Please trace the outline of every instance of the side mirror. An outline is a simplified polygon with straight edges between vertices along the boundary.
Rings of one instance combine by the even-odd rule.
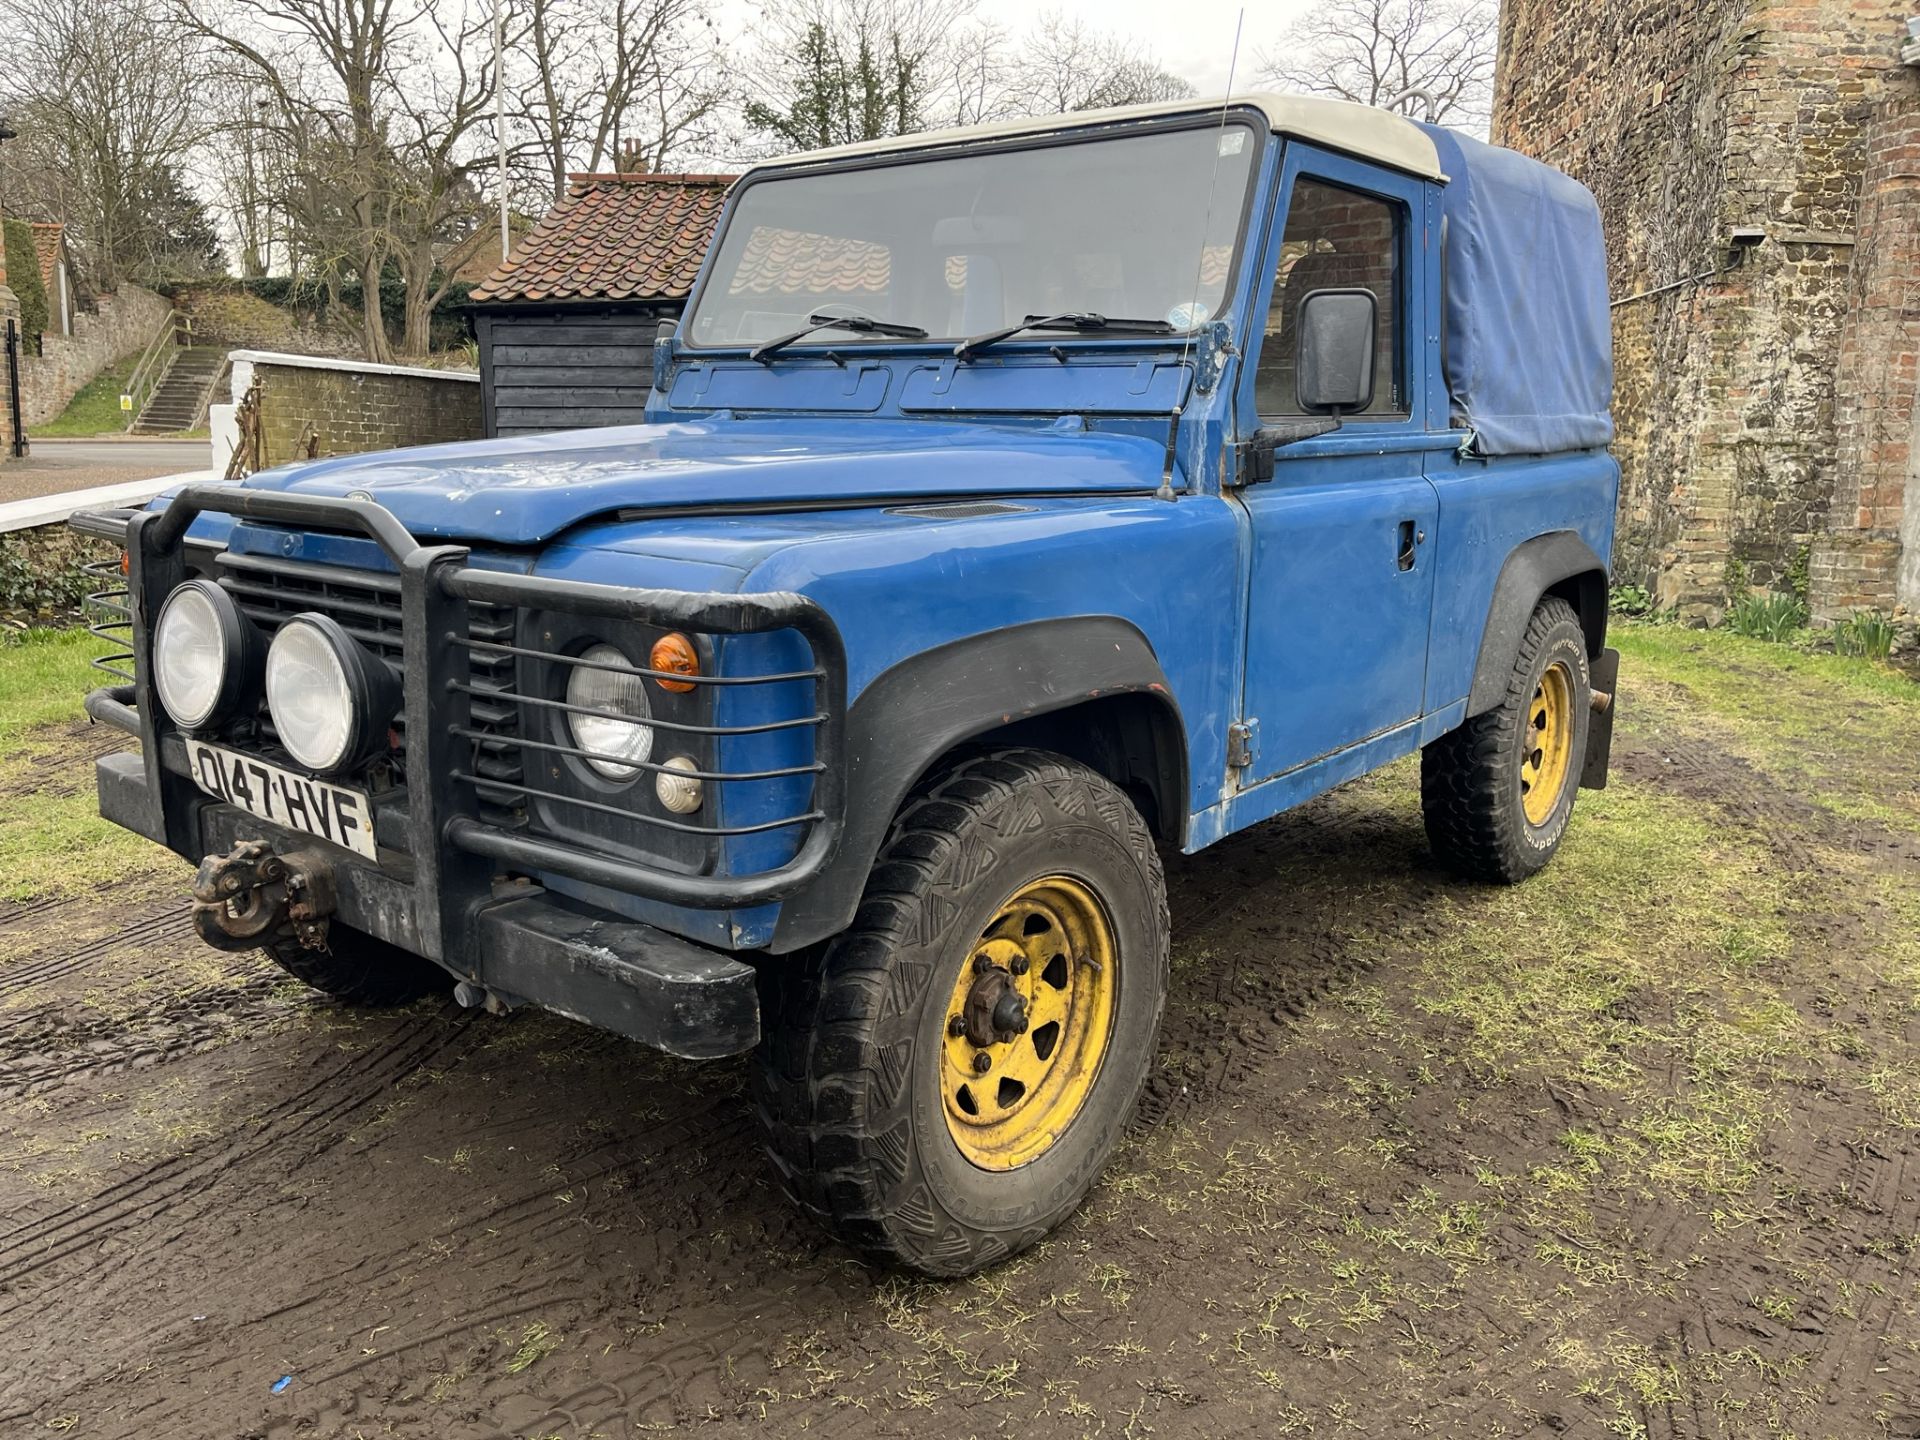
[[[1373,400],[1378,304],[1375,294],[1363,288],[1313,290],[1301,303],[1297,327],[1298,349],[1296,372],[1297,399],[1301,410],[1310,413],[1353,413],[1366,410]]]
[[[666,389],[670,378],[674,353],[674,342],[677,331],[677,319],[667,318],[659,321],[652,350],[653,387],[662,391]]]

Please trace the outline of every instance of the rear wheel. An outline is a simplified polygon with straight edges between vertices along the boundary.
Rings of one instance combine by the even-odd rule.
[[[1428,745],[1423,751],[1421,780],[1423,811],[1430,842],[1439,859],[1472,878],[1499,883],[1515,883],[1543,867],[1557,850],[1574,806],[1590,720],[1591,690],[1584,631],[1570,605],[1554,596],[1538,604],[1525,630],[1502,703]]]
[[[1168,924],[1162,868],[1142,818],[1123,793],[1097,773],[1050,753],[1010,749],[958,763],[909,801],[895,821],[852,928],[813,955],[769,963],[763,972],[764,1038],[756,1060],[756,1095],[770,1154],[793,1199],[851,1247],[871,1259],[945,1276],[968,1274],[1034,1243],[1073,1211],[1097,1177],[1127,1123],[1151,1065],[1166,988]]]
[[[342,925],[337,920],[329,923],[326,949],[309,948],[290,940],[268,944],[265,953],[295,978],[320,991],[353,1005],[388,1006],[403,1004],[452,986],[452,977],[434,963],[367,934]]]

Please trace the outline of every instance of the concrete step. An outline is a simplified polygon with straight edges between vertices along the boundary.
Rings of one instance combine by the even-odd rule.
[[[225,364],[226,353],[219,348],[198,347],[176,350],[163,374],[130,429],[130,433],[148,435],[172,433],[191,428],[200,417],[211,397],[210,393]]]

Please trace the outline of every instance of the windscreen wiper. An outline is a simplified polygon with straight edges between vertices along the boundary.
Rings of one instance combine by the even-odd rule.
[[[963,341],[954,348],[953,355],[960,361],[970,361],[979,353],[1027,331],[1063,331],[1086,332],[1119,331],[1152,334],[1173,334],[1175,328],[1164,320],[1110,318],[1091,312],[1067,312],[1048,316],[1026,315],[1021,323],[979,335]]]
[[[843,329],[862,334],[870,334],[909,339],[927,339],[929,332],[920,327],[881,320],[862,315],[837,316],[821,313],[809,314],[809,323],[806,327],[763,343],[750,352],[750,358],[763,364],[768,363],[777,352],[819,331],[831,329]]]

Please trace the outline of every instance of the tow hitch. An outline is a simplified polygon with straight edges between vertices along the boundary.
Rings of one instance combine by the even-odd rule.
[[[224,950],[241,951],[260,948],[282,940],[293,940],[307,949],[325,950],[329,918],[336,904],[332,871],[326,859],[310,851],[279,856],[266,841],[238,841],[227,855],[204,857],[192,885],[194,926],[205,943]]]

